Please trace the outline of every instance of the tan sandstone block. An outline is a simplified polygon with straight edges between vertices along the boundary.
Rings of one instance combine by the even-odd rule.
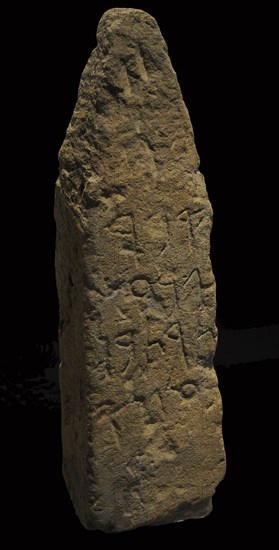
[[[60,152],[60,173],[56,187],[55,214],[57,226],[56,273],[60,307],[60,375],[62,410],[63,468],[66,483],[77,514],[85,527],[107,531],[123,531],[141,526],[178,521],[208,514],[211,509],[211,498],[225,471],[225,459],[221,428],[222,408],[213,361],[217,335],[215,324],[215,283],[209,256],[212,213],[199,163],[189,116],[158,25],[151,16],[140,10],[122,8],[106,11],[99,24],[97,35],[98,42],[82,74],[77,103]]]

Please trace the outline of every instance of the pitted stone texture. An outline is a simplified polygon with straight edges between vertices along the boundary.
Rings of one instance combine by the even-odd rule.
[[[62,408],[63,472],[77,515],[87,528],[117,531],[205,516],[211,509],[211,497],[226,470],[221,428],[222,410],[216,375],[212,365],[216,345],[215,310],[215,284],[209,256],[212,213],[194,142],[192,127],[166,47],[156,21],[144,11],[130,9],[112,9],[104,14],[99,24],[97,36],[98,42],[82,74],[77,103],[60,154],[60,174],[56,189],[55,213],[57,226],[56,272],[60,306],[60,375]]]

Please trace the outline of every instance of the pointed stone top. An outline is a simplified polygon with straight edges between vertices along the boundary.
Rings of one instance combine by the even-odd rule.
[[[107,40],[107,45],[111,44],[111,38],[113,36],[116,48],[119,48],[119,42],[116,37],[121,38],[123,40],[130,42],[130,46],[136,42],[141,43],[144,43],[148,42],[150,48],[154,48],[154,42],[160,43],[160,45],[167,53],[167,47],[162,35],[159,27],[155,19],[148,13],[142,10],[129,8],[114,8],[105,12],[100,20],[97,31],[97,41],[103,45],[106,38]]]
[[[128,8],[113,8],[106,11],[101,18],[98,26],[98,30],[104,25],[108,25],[115,21],[123,22],[127,21],[131,22],[132,21],[139,23],[143,23],[148,24],[153,27],[159,29],[158,25],[155,19],[148,13],[140,9]]]
[[[76,107],[63,145],[60,151],[60,182],[72,203],[88,207],[99,200],[100,189],[109,188],[113,185],[128,185],[132,180],[141,185],[143,181],[157,180],[158,185],[167,178],[169,182],[175,181],[182,185],[186,172],[194,172],[198,169],[199,160],[194,141],[192,128],[188,112],[183,100],[177,78],[169,57],[167,47],[156,20],[143,10],[124,8],[114,8],[105,12],[100,21],[97,32],[97,46],[91,55],[82,75]]]

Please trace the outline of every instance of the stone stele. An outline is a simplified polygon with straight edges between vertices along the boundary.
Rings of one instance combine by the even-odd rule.
[[[141,10],[118,8],[107,11],[100,20],[97,33],[97,44],[82,74],[77,101],[60,154],[60,173],[56,187],[55,214],[57,227],[56,274],[60,308],[60,375],[62,410],[63,473],[76,512],[85,528],[112,532],[206,516],[212,509],[211,498],[225,471],[225,457],[222,436],[222,405],[213,363],[217,334],[215,323],[215,283],[210,260],[210,238],[212,211],[199,165],[190,118],[160,30],[153,17]]]

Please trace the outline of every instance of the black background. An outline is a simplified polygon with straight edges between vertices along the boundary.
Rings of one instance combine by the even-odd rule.
[[[276,47],[275,14],[267,7],[253,5],[250,9],[228,2],[223,4],[146,1],[130,2],[97,2],[70,4],[64,7],[42,4],[17,7],[8,20],[12,56],[8,66],[7,77],[15,120],[11,125],[12,138],[9,143],[11,153],[10,170],[13,186],[5,185],[10,200],[6,203],[15,230],[10,245],[12,250],[8,271],[14,302],[9,361],[2,364],[4,382],[13,383],[19,375],[24,379],[37,374],[46,360],[38,352],[38,346],[57,340],[58,308],[54,269],[55,228],[53,214],[54,185],[58,174],[57,155],[75,104],[80,74],[94,46],[97,23],[104,11],[112,7],[135,7],[143,9],[155,16],[162,31],[190,113],[201,163],[214,213],[214,225],[212,235],[212,261],[217,283],[218,325],[226,329],[245,329],[278,324],[278,269],[277,265],[278,215],[276,153],[273,132],[275,112]],[[239,364],[228,369],[219,364],[217,368],[224,405],[224,433],[228,459],[228,472],[214,499],[214,512],[204,520],[116,535],[115,541],[144,541],[154,534],[162,542],[165,536],[190,538],[195,535],[197,543],[217,541],[224,528],[230,537],[240,538],[242,528],[248,537],[262,529],[263,518],[270,514],[269,493],[273,485],[273,471],[270,463],[272,438],[268,431],[276,399],[273,381],[278,363],[267,351],[266,360]],[[55,537],[59,534],[71,538],[74,534],[89,545],[100,542],[114,542],[113,536],[85,531],[75,517],[61,475],[61,457],[59,411],[29,404],[19,405],[16,400],[4,409],[4,465],[1,471],[8,482],[5,504],[6,523],[13,537],[16,526],[33,540],[38,531]]]

